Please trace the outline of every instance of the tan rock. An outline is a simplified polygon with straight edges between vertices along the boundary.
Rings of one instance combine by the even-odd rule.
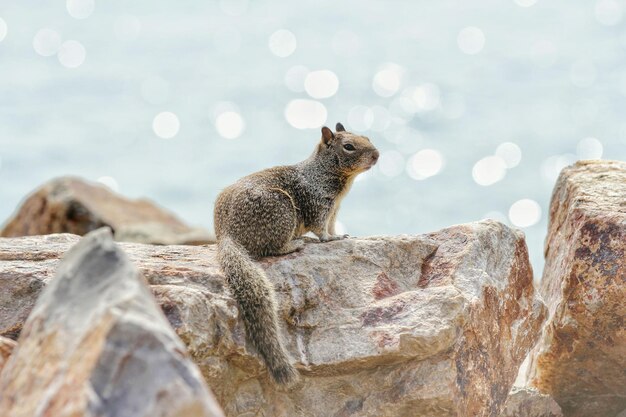
[[[308,243],[302,252],[263,260],[261,264],[275,284],[286,344],[303,376],[301,384],[290,390],[281,390],[271,383],[258,357],[247,342],[235,301],[230,296],[215,260],[214,247],[164,246],[120,244],[149,281],[164,312],[203,373],[228,416],[463,416],[499,416],[522,360],[536,341],[546,310],[534,293],[532,276],[523,235],[497,222],[481,222],[453,227],[427,235],[352,239],[322,244]],[[34,260],[17,267],[0,263],[0,278],[8,267],[16,281],[32,279],[48,280]],[[41,250],[40,237],[0,239],[0,258],[6,250]],[[66,236],[58,236],[58,243],[46,242],[47,254],[70,246]],[[18,320],[7,316],[0,318],[0,329],[5,321],[14,326]]]
[[[541,393],[535,389],[526,387],[524,388],[513,388],[505,404],[505,408],[500,417],[563,417],[562,410],[552,397],[546,394]]]
[[[0,415],[8,417],[122,416],[135,417],[217,417],[223,415],[205,384],[198,369],[188,357],[183,344],[176,335],[156,303],[145,282],[123,252],[114,243],[109,229],[102,229],[89,234],[70,250],[58,267],[56,277],[42,292],[22,331],[18,346],[0,375]]]
[[[14,340],[1,336],[0,337],[0,373],[8,360],[16,346],[16,342]]]
[[[613,161],[583,161],[563,170],[555,186],[550,207],[550,219],[545,248],[546,263],[540,289],[549,308],[549,318],[544,333],[532,355],[529,370],[529,381],[540,390],[553,396],[568,417],[598,416],[613,417],[626,409],[626,319],[626,163]]]
[[[131,200],[115,193],[103,185],[89,182],[73,177],[63,177],[49,181],[26,198],[13,216],[5,225],[0,234],[4,237],[10,237],[64,233],[83,235],[102,226],[109,226],[114,232],[116,240],[132,242],[158,244],[202,244],[214,242],[214,237],[208,232],[200,228],[193,228],[186,225],[171,213],[145,199]]]

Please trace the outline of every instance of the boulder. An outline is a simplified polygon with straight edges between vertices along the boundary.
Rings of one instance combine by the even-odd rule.
[[[527,387],[514,387],[509,395],[505,405],[505,408],[500,417],[563,417],[562,410],[552,397],[546,394],[541,393],[535,389]]]
[[[50,181],[39,188],[26,198],[11,219],[9,219],[0,233],[4,237],[10,237],[64,233],[83,235],[100,227],[107,226],[114,230],[115,240],[122,241],[156,244],[202,244],[214,242],[214,237],[204,229],[187,226],[174,215],[146,199],[131,200],[115,193],[104,185],[90,182],[75,177],[62,177]]]
[[[554,397],[568,417],[598,416],[613,417],[626,409],[626,259],[626,163],[614,161],[583,161],[563,170],[559,177],[551,199],[548,232],[545,247],[545,266],[541,284],[541,293],[549,308],[549,317],[543,335],[531,355],[528,377],[532,385]]]
[[[191,354],[228,416],[480,416],[499,416],[522,361],[536,341],[547,311],[533,289],[533,278],[523,234],[497,222],[485,221],[453,227],[422,236],[376,237],[307,244],[302,251],[285,256],[265,258],[260,263],[274,283],[285,344],[302,375],[301,383],[289,390],[274,386],[246,337],[236,303],[230,295],[215,258],[215,246],[154,246],[126,243],[120,244],[146,277],[163,311]],[[15,289],[8,300],[24,309],[35,291],[47,282],[55,265],[46,256],[66,250],[76,238],[60,235],[53,237],[29,237],[0,240],[0,257],[13,259],[0,264],[0,279],[8,270]],[[19,328],[19,307],[13,315],[0,316],[0,328]],[[19,251],[29,254],[31,260],[19,262]]]
[[[0,373],[8,360],[16,346],[16,342],[13,340],[6,337],[0,336]]]
[[[142,277],[123,252],[114,243],[109,229],[102,229],[89,234],[70,250],[57,268],[56,276],[42,292],[23,329],[16,349],[0,375],[0,409],[2,415],[11,417],[78,416],[177,417],[181,416],[210,417],[223,416],[198,369],[189,358],[182,343],[171,328]]]

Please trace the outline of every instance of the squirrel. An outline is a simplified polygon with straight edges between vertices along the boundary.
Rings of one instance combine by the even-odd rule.
[[[379,153],[367,137],[347,132],[341,123],[336,123],[336,133],[324,125],[321,130],[322,136],[312,155],[307,159],[294,165],[273,167],[244,177],[223,190],[217,197],[214,212],[214,222],[217,240],[217,259],[225,275],[228,285],[238,304],[248,338],[263,360],[272,379],[279,385],[290,385],[298,381],[299,375],[292,363],[280,339],[273,287],[264,272],[254,261],[260,257],[292,253],[303,248],[304,242],[300,237],[309,231],[315,234],[322,243],[349,237],[335,234],[335,221],[340,203],[349,190],[356,176],[372,167],[378,161]]]

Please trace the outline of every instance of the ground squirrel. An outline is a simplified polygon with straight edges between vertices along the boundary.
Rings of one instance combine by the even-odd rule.
[[[288,254],[300,249],[305,244],[298,238],[308,231],[312,232],[323,242],[345,238],[335,234],[335,221],[340,202],[350,188],[356,176],[372,167],[379,157],[379,153],[366,137],[347,132],[341,124],[337,122],[335,134],[327,127],[322,127],[322,138],[312,155],[307,159],[295,165],[274,167],[246,176],[222,191],[216,199],[214,214],[214,223],[218,242],[217,251],[219,263],[225,274],[230,289],[238,303],[248,337],[264,361],[273,380],[280,384],[291,384],[297,380],[298,374],[282,344],[279,334],[273,287],[261,268],[252,261],[264,256]]]

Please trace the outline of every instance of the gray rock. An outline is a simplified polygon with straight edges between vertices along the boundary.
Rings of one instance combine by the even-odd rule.
[[[533,388],[523,387],[514,387],[510,393],[506,403],[505,408],[500,417],[564,417],[560,407],[553,398],[546,394],[541,393],[537,390]]]
[[[160,310],[142,277],[123,252],[114,242],[109,229],[101,229],[89,234],[69,250],[58,266],[56,276],[42,292],[21,333],[18,346],[0,375],[0,409],[4,415],[13,417],[114,416],[126,417],[223,416],[196,367],[188,357],[182,344]]]

